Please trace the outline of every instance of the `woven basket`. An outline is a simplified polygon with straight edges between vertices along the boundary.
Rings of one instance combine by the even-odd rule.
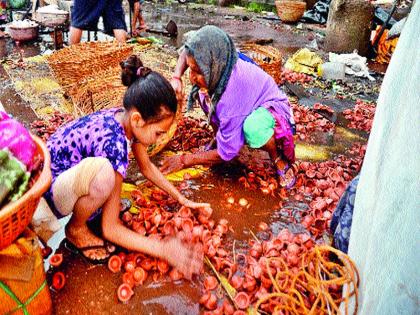
[[[126,87],[122,84],[120,76],[121,76],[121,68],[117,66],[106,70],[100,71],[93,75],[87,77],[81,82],[70,89],[68,93],[72,100],[74,107],[74,113],[75,117],[79,117],[101,110],[119,106],[122,104],[122,100]]]
[[[47,59],[49,64],[60,83],[68,91],[72,86],[81,82],[86,77],[91,76],[99,71],[111,68],[117,66],[123,60],[133,53],[133,46],[119,43],[115,42],[85,42],[70,46],[55,52]]]
[[[275,3],[279,18],[284,22],[289,23],[293,23],[299,21],[302,17],[306,9],[306,2],[299,1],[281,0],[276,0]]]
[[[266,72],[272,76],[277,84],[280,84],[281,78],[282,56],[279,50],[271,46],[263,46],[251,43],[246,43],[248,44],[243,44],[240,48],[247,56],[251,58]]]
[[[44,142],[39,138],[35,136],[32,136],[37,146],[37,153],[41,154],[43,158],[43,168],[32,187],[18,200],[10,203],[0,209],[0,250],[8,246],[21,234],[31,221],[33,215],[43,194],[48,190],[52,179],[50,167],[50,157],[49,152]]]

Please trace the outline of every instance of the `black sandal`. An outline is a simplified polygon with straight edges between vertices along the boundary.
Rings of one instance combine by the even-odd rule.
[[[103,245],[94,245],[82,247],[78,247],[76,246],[66,238],[63,242],[64,247],[72,253],[80,256],[90,263],[95,265],[106,264],[108,260],[112,253],[112,252],[109,251],[106,241]],[[107,252],[107,256],[101,259],[96,259],[88,257],[84,252],[85,251],[90,250],[94,250],[97,249],[103,249]]]

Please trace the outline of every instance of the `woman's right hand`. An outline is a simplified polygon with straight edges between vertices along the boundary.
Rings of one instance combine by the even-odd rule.
[[[177,77],[173,77],[170,82],[172,86],[175,91],[177,99],[180,101],[182,100],[184,95],[183,94],[183,84],[181,79]]]
[[[171,238],[164,243],[163,256],[162,258],[168,261],[168,263],[174,267],[183,274],[185,278],[190,280],[194,274],[198,274],[202,271],[203,267],[204,252],[201,244],[189,244],[183,243],[179,238],[173,237],[175,238]]]

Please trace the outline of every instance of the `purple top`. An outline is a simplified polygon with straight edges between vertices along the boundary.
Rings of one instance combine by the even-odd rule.
[[[47,146],[51,155],[51,166],[53,181],[63,172],[78,164],[83,159],[89,157],[104,157],[108,159],[113,166],[114,170],[118,172],[125,178],[128,165],[128,145],[123,126],[115,119],[116,112],[121,111],[120,107],[101,111],[80,118],[69,123],[59,129],[51,136],[47,142]]]
[[[275,113],[279,116],[284,117],[287,121],[291,121],[291,109],[286,95],[280,91],[273,78],[257,66],[248,62],[238,59],[234,67],[225,90],[219,102],[216,107],[215,115],[210,120],[219,127],[216,137],[218,153],[223,160],[228,161],[237,156],[240,150],[245,143],[243,128],[244,119],[256,109],[261,106]],[[200,104],[204,112],[208,114],[208,107],[205,101],[205,96],[200,92]]]

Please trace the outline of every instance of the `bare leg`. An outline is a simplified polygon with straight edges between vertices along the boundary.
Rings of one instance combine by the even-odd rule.
[[[110,195],[115,184],[115,174],[111,164],[107,162],[90,183],[88,195],[79,198],[74,206],[73,215],[69,223],[66,227],[66,237],[77,247],[83,247],[97,245],[103,245],[104,241],[93,234],[89,229],[86,223],[91,214],[103,205]],[[96,249],[94,250],[87,250],[83,252],[88,257],[94,259],[101,259],[106,257],[107,253],[105,249]]]
[[[140,28],[143,29],[147,28],[147,26],[142,15],[142,13],[141,6],[139,2],[137,2],[138,6],[138,17],[140,25]]]
[[[133,8],[133,14],[131,23],[132,27],[132,36],[136,36],[137,34],[136,28],[137,20],[139,17],[139,9],[140,5],[139,2],[135,2]]]
[[[287,164],[287,162],[282,159],[278,152],[277,147],[277,145],[274,136],[272,136],[268,142],[261,148],[266,151],[267,151],[269,155],[271,160],[276,164],[276,169],[284,169],[284,168]]]
[[[123,29],[113,29],[114,35],[117,41],[121,43],[126,43],[127,34],[125,30]]]
[[[274,136],[261,148],[268,152],[271,159],[275,165],[277,172],[278,172],[280,185],[283,187],[288,187],[293,185],[295,179],[292,168],[285,172],[285,169],[289,164],[278,151],[278,145],[275,140]]]
[[[75,44],[80,43],[82,35],[82,30],[78,28],[72,27],[70,29],[69,42],[70,46],[71,45]]]

